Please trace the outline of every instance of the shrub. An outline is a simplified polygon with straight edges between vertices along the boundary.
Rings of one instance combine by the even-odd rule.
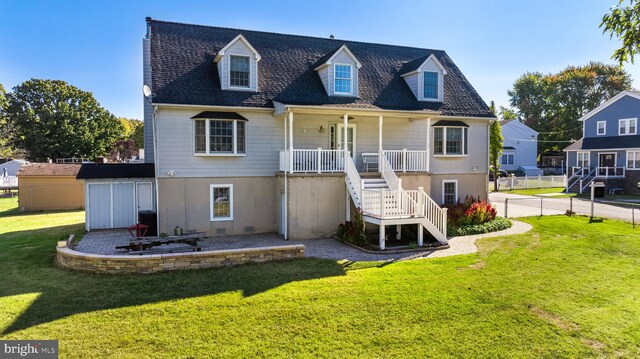
[[[353,221],[348,221],[338,226],[337,235],[343,242],[353,244],[359,246],[363,246],[367,244],[367,239],[365,231],[365,225],[362,216],[362,211],[358,208],[355,212]]]
[[[512,225],[511,221],[503,217],[496,217],[496,218],[488,222],[481,224],[463,226],[454,228],[448,229],[448,236],[459,236],[479,234],[488,233],[502,230],[510,228]]]
[[[447,226],[450,228],[457,228],[465,226],[478,225],[492,221],[496,216],[496,212],[495,208],[485,201],[467,196],[462,204],[459,202],[452,206],[448,206]]]

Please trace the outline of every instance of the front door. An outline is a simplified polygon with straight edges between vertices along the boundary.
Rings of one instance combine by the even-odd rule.
[[[332,138],[331,139],[332,149],[343,150],[344,134],[344,124],[339,124],[334,125],[336,126],[332,128],[334,129],[331,134]],[[350,152],[352,158],[355,158],[356,152],[356,124],[347,124],[347,145]]]
[[[616,157],[615,153],[601,153],[599,155],[598,174],[601,176],[611,176],[615,175]]]

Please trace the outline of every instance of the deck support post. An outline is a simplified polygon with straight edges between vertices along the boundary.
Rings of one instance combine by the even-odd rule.
[[[417,226],[418,228],[417,239],[418,243],[417,243],[419,247],[422,247],[423,245],[423,238],[424,232],[423,234],[424,229],[422,224],[420,223],[419,222]]]
[[[348,159],[349,154],[348,143],[348,114],[345,113],[343,116],[343,144],[344,158],[345,164]],[[347,166],[345,165],[345,172],[347,172]]]
[[[293,112],[289,112],[289,173],[293,173],[293,148]]]
[[[382,170],[380,164],[382,160],[381,156],[383,156],[382,137],[383,117],[382,115],[379,115],[378,120],[378,156],[381,158],[378,158],[378,172],[382,174]]]
[[[345,209],[346,217],[346,221],[350,221],[351,219],[351,213],[350,194],[348,188],[347,188],[345,192],[346,196],[345,198],[346,200],[345,205],[346,205]]]
[[[399,225],[396,225],[396,240],[401,240],[401,225],[397,224]]]
[[[379,227],[379,247],[382,251],[383,250],[385,249],[385,226],[382,222]]]

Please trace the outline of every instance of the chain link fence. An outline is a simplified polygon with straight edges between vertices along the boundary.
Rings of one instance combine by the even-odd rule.
[[[573,197],[558,198],[539,196],[541,197],[509,197],[502,200],[493,200],[492,204],[496,209],[499,215],[509,218],[570,214],[576,214],[589,216],[593,220],[598,220],[604,218],[616,219],[629,222],[635,227],[635,223],[638,218],[640,207],[640,200],[636,203],[630,202],[613,201],[600,199],[592,201],[588,199]]]

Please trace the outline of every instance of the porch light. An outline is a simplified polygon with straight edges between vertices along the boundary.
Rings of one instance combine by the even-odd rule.
[[[178,173],[174,170],[169,170],[168,172],[167,170],[167,175],[172,176],[174,176]]]
[[[325,129],[323,125],[320,125],[318,129],[319,133],[324,133],[325,131]]]
[[[355,117],[349,116],[348,117],[348,121],[355,119],[353,118]],[[339,116],[338,118],[342,120],[343,120],[343,116]]]

